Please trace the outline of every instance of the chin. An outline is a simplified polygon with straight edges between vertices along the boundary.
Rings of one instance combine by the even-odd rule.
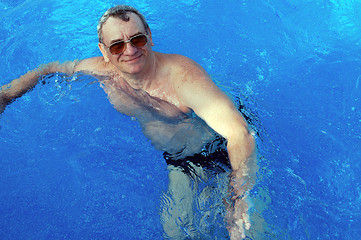
[[[136,74],[142,72],[142,71],[144,68],[144,66],[142,65],[138,65],[136,66],[130,66],[125,68],[125,71],[131,74]]]
[[[140,73],[144,69],[145,65],[146,64],[143,61],[136,64],[126,64],[123,68],[125,71],[126,72],[133,74]]]

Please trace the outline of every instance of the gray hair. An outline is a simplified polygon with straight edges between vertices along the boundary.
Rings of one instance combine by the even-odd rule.
[[[106,11],[99,20],[98,23],[97,30],[99,41],[100,43],[104,43],[103,42],[102,30],[103,26],[110,17],[116,17],[126,22],[128,22],[130,18],[129,19],[128,13],[133,13],[139,16],[144,26],[147,33],[148,33],[149,27],[148,23],[146,22],[145,18],[138,10],[133,7],[126,5],[118,5],[116,6],[111,8]]]

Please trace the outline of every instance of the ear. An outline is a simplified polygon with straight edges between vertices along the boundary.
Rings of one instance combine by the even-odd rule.
[[[155,46],[154,45],[152,38],[152,34],[150,28],[148,28],[148,30],[149,34],[148,34],[151,45],[151,46]]]
[[[101,51],[104,58],[105,62],[108,62],[106,63],[110,62],[110,60],[108,56],[108,52],[107,52],[104,44],[102,43],[98,43],[98,46],[100,50]]]

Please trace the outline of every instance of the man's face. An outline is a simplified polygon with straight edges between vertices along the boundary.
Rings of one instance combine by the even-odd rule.
[[[117,69],[124,73],[129,74],[134,74],[141,73],[145,69],[149,55],[151,51],[151,44],[152,42],[151,37],[149,34],[147,44],[140,48],[133,47],[130,43],[126,43],[126,48],[124,52],[118,55],[112,55],[106,47],[102,44],[100,44],[100,48],[106,60],[109,59]],[[126,22],[118,18],[110,17],[103,26],[102,30],[103,40],[104,44],[108,47],[113,43],[122,40],[127,41],[132,37],[139,34],[146,34],[146,31],[141,20],[137,15],[132,13],[128,13],[130,20]]]

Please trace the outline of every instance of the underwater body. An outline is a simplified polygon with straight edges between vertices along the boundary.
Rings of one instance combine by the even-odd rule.
[[[203,66],[218,86],[242,104],[241,110],[256,134],[260,168],[258,182],[252,194],[267,206],[262,215],[270,229],[265,235],[264,239],[357,239],[361,238],[360,183],[360,95],[360,48],[361,4],[357,1],[231,1],[219,3],[211,1],[188,1],[121,1],[137,8],[147,17],[151,29],[156,51],[181,54],[191,58]],[[162,195],[167,189],[167,167],[161,151],[156,150],[142,132],[141,126],[135,119],[118,113],[109,102],[105,93],[93,79],[84,76],[79,82],[67,83],[61,74],[45,77],[44,82],[10,105],[0,117],[0,214],[0,238],[8,239],[164,239],[159,210]],[[107,8],[120,3],[115,1],[7,1],[0,2],[2,24],[0,28],[1,73],[0,86],[43,63],[79,59],[100,55],[97,45],[96,26],[98,19]],[[208,226],[214,239],[228,239],[224,221],[219,217]]]

